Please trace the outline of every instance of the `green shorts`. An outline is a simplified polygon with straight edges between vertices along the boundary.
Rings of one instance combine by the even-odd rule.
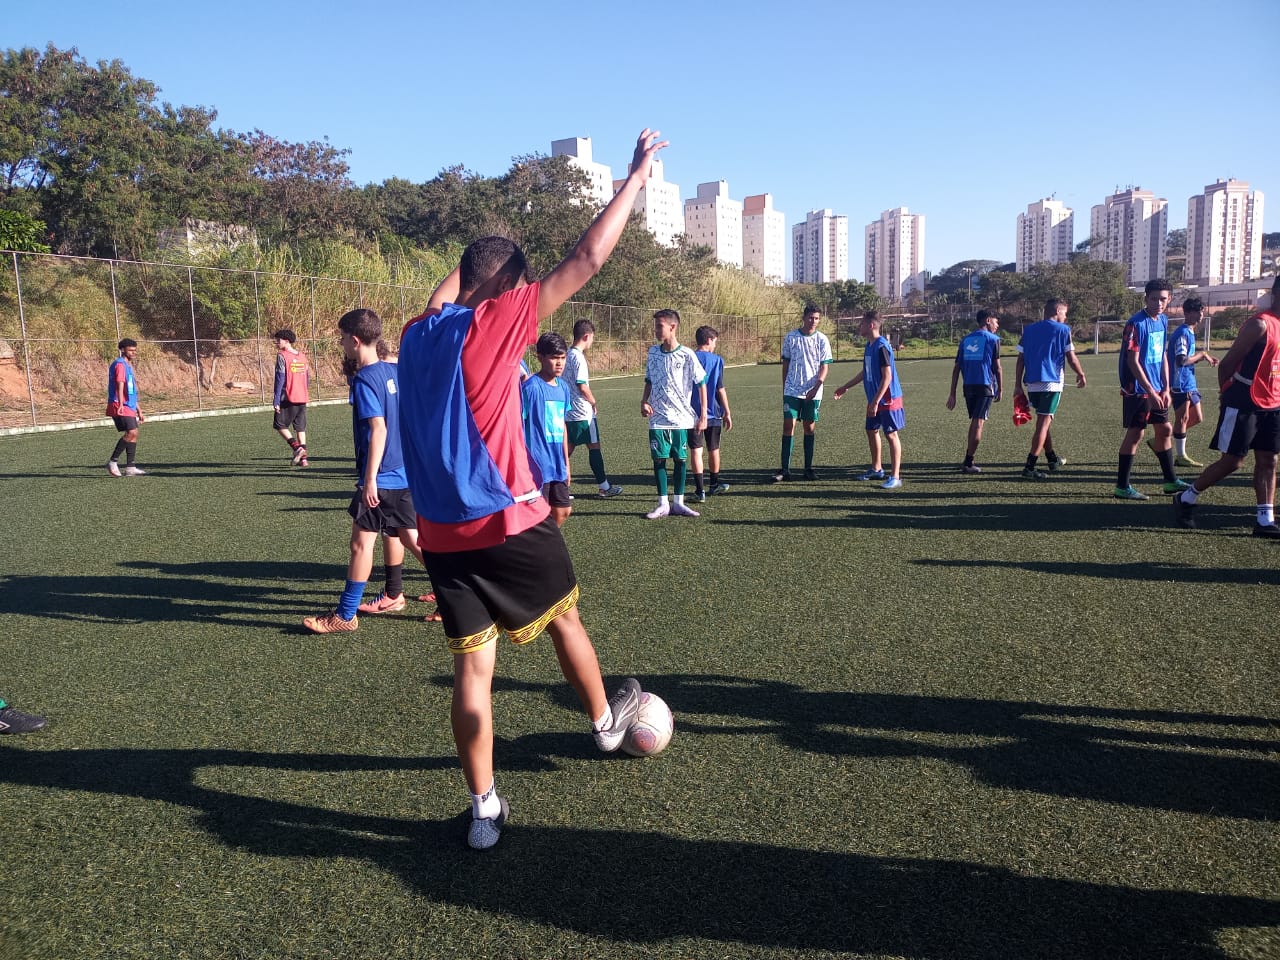
[[[572,447],[600,443],[597,419],[593,416],[590,420],[572,421],[566,421],[565,426],[568,443]]]
[[[1037,415],[1053,417],[1056,412],[1061,398],[1061,391],[1037,391],[1028,393],[1027,396],[1030,406]]]
[[[798,419],[804,422],[818,423],[821,400],[787,396],[783,396],[783,413],[784,419]]]
[[[664,461],[669,458],[680,461],[688,460],[688,431],[684,429],[649,429],[649,437],[652,457],[654,461]]]

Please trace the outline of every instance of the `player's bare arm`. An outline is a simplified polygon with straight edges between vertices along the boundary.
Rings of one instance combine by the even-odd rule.
[[[1218,366],[1218,379],[1220,389],[1225,389],[1249,352],[1258,341],[1265,336],[1266,326],[1260,317],[1253,317],[1243,323],[1235,340]]]
[[[629,174],[620,189],[587,229],[570,254],[543,279],[539,295],[538,318],[546,319],[597,274],[615,247],[630,216],[635,198],[650,178],[653,157],[669,143],[658,140],[659,132],[645,128],[638,137]]]

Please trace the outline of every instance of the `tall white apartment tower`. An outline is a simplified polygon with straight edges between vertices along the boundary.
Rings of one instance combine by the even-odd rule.
[[[594,162],[592,158],[592,144],[590,138],[575,137],[552,141],[552,157],[565,156],[570,164],[586,174],[589,181],[588,195],[593,202],[602,207],[607,204],[613,195],[613,181],[611,168],[607,165]]]
[[[799,283],[818,283],[849,280],[848,247],[848,221],[845,215],[834,215],[830,209],[809,211],[805,221],[792,226],[793,281]]]
[[[1202,195],[1190,197],[1188,208],[1187,233],[1187,258],[1184,281],[1200,285],[1217,285],[1241,283],[1260,276],[1264,194],[1259,191],[1250,192],[1248,182],[1229,179],[1207,186]]]
[[[728,197],[728,183],[724,180],[698,184],[696,197],[684,200],[684,232],[692,243],[711,248],[716,259],[724,263],[740,267],[743,263],[742,245],[743,235],[742,218],[743,204]]]
[[[878,295],[892,301],[899,301],[912,292],[923,292],[925,286],[924,265],[925,231],[925,216],[918,214],[910,214],[905,206],[884,211],[879,219],[865,227],[866,257],[866,282],[873,285]]]
[[[1163,277],[1166,269],[1167,200],[1155,197],[1151,191],[1132,188],[1107,197],[1103,204],[1092,206],[1090,224],[1090,259],[1120,263],[1125,267],[1127,286],[1142,287],[1150,280]]]
[[[766,193],[745,197],[743,202],[742,233],[743,266],[761,275],[770,284],[782,284],[785,279],[785,251],[786,235],[784,214],[774,209],[772,196]]]
[[[1068,262],[1073,249],[1074,241],[1073,211],[1057,199],[1043,199],[1027,206],[1026,214],[1019,214],[1017,218],[1017,236],[1015,268],[1017,272],[1026,272],[1039,263],[1057,264]]]
[[[665,180],[663,166],[660,156],[652,159],[651,175],[645,186],[639,192],[633,204],[633,212],[640,215],[646,227],[660,244],[674,248],[678,237],[684,230],[684,218],[679,186]],[[612,183],[614,192],[621,188],[625,180],[617,180]]]

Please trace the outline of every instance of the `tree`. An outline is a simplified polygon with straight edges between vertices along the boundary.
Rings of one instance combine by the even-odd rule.
[[[348,177],[349,168],[344,158],[351,150],[334,147],[327,140],[297,143],[281,140],[257,129],[238,138],[247,151],[252,175],[260,182],[260,192],[248,199],[249,222],[270,234],[302,239],[331,237],[336,235],[357,236],[370,235],[362,215],[367,209],[364,198]]]
[[[926,293],[939,295],[951,302],[964,302],[970,299],[970,289],[975,291],[979,289],[981,276],[1000,266],[999,261],[984,259],[974,259],[959,262],[936,274],[926,286]]]
[[[51,248],[42,240],[47,234],[46,224],[22,212],[0,209],[0,249],[26,252],[49,253]]]
[[[1172,230],[1168,231],[1166,239],[1166,256],[1185,256],[1187,249],[1187,232],[1186,228],[1177,228]]]

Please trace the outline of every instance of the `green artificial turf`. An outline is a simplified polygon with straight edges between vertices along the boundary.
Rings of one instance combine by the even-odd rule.
[[[850,478],[867,466],[861,394],[823,404],[817,444],[820,481],[773,485],[780,435],[780,368],[728,370],[734,425],[723,443],[729,493],[709,499],[700,519],[644,520],[655,499],[637,379],[595,381],[608,468],[623,497],[595,500],[583,450],[575,458],[577,501],[565,532],[583,588],[582,610],[609,681],[633,673],[675,709],[677,734],[665,754],[645,760],[598,757],[547,641],[501,650],[495,695],[498,781],[513,817],[497,848],[481,855],[464,848],[466,793],[448,729],[451,661],[423,603],[336,637],[304,634],[300,617],[333,608],[346,564],[352,466],[348,408],[312,408],[309,470],[293,469],[266,413],[144,424],[138,453],[147,478],[111,480],[102,467],[117,435],[107,427],[0,439],[6,513],[0,695],[51,720],[43,733],[0,740],[0,958],[776,958],[850,956],[930,958],[1272,958],[1280,956],[1280,643],[1280,544],[1254,539],[1250,479],[1237,477],[1202,499],[1200,531],[1176,530],[1154,460],[1143,447],[1134,477],[1149,503],[1112,500],[1120,412],[1113,358],[1085,358],[1091,387],[1065,395],[1053,433],[1069,467],[1043,484],[1017,478],[1031,436],[996,405],[974,477],[959,475],[967,418],[944,408],[950,362],[906,362],[905,487],[891,493]],[[1192,432],[1191,453],[1207,461],[1211,421]],[[406,591],[425,592],[426,577],[408,567]],[[829,382],[847,380],[858,368],[841,363]]]

